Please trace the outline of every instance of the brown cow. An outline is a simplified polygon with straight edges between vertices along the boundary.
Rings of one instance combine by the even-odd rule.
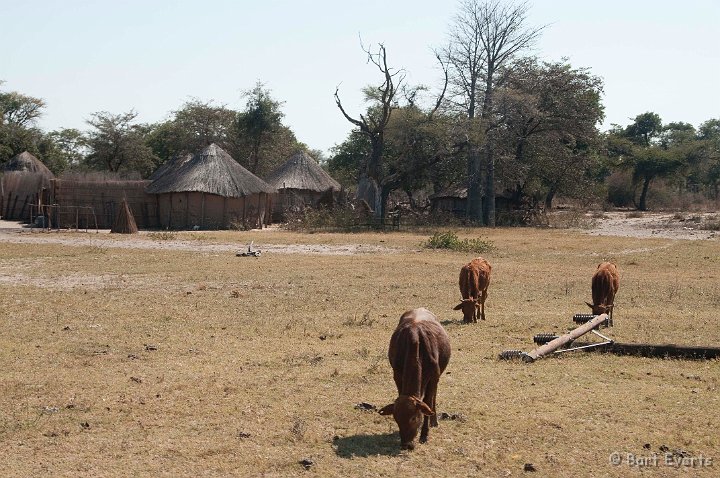
[[[459,279],[459,286],[462,299],[460,303],[453,310],[462,310],[464,316],[463,321],[466,323],[477,322],[477,309],[481,309],[481,319],[485,321],[484,305],[487,295],[487,290],[490,282],[491,266],[484,258],[478,257],[461,268]]]
[[[421,425],[420,443],[425,443],[428,438],[429,426],[437,427],[436,404],[436,396],[439,379],[448,364],[451,353],[449,338],[434,314],[425,308],[420,308],[405,312],[401,317],[398,325],[391,337],[388,356],[393,370],[393,376],[399,394],[395,402],[384,407],[378,412],[382,415],[392,415],[398,425],[402,448],[413,450],[414,440]]]
[[[603,262],[598,265],[597,269],[592,278],[592,294],[593,304],[586,303],[592,310],[593,314],[598,315],[611,312],[614,303],[614,299],[619,287],[619,274],[616,265],[610,262]]]

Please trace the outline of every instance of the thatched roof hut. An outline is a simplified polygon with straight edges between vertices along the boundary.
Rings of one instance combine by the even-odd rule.
[[[278,168],[267,177],[266,182],[273,187],[279,190],[284,189],[290,189],[305,190],[319,192],[323,192],[329,189],[340,190],[342,186],[334,179],[319,165],[315,159],[305,152],[300,152],[295,154],[286,162]]]
[[[178,154],[159,166],[152,174],[148,179],[153,181],[159,178],[164,175],[169,171],[173,169],[176,169],[192,159],[193,155],[190,153],[186,153],[182,154]]]
[[[3,172],[16,171],[27,172],[40,174],[49,178],[54,178],[54,174],[49,170],[45,164],[36,157],[27,151],[25,151],[9,159],[2,167]]]
[[[341,190],[341,185],[334,179],[319,165],[315,159],[305,152],[299,152],[294,155],[286,162],[269,175],[266,180],[270,185],[278,190],[278,194],[273,196],[273,211],[281,218],[284,213],[293,208],[301,208],[307,206],[316,207],[321,200],[325,201],[329,196],[332,203],[332,194]]]
[[[449,187],[434,194],[429,197],[432,211],[441,212],[450,212],[459,217],[465,217],[467,206],[468,188],[467,184],[457,184]],[[496,189],[495,199],[496,201],[496,209],[508,209],[510,206],[510,201],[512,194],[506,190]],[[484,187],[482,192],[483,196],[482,201],[485,202]]]
[[[50,182],[55,176],[38,158],[26,151],[13,157],[4,164],[0,175],[0,215],[6,219],[17,220],[25,220],[30,218],[32,206],[46,202],[46,197],[50,187]]]
[[[275,193],[275,189],[243,167],[221,148],[215,144],[211,144],[177,167],[168,168],[165,173],[152,182],[146,189],[148,193],[157,195],[159,220],[161,227],[178,229],[195,228],[261,227],[269,221],[270,208],[269,195]]]

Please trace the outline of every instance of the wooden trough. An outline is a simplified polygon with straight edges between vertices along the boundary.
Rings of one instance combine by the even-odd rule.
[[[518,350],[510,350],[502,352],[499,359],[521,358],[525,362],[530,363],[550,354],[557,354],[575,351],[597,351],[622,355],[629,355],[660,358],[704,359],[715,359],[720,357],[720,347],[690,346],[685,346],[674,344],[643,344],[619,343],[597,331],[600,326],[612,326],[612,319],[606,314],[595,316],[584,314],[576,314],[572,319],[577,323],[583,324],[560,337],[553,334],[540,334],[535,336],[533,341],[540,346],[530,352],[525,352]],[[601,338],[603,342],[595,342],[573,343],[576,339],[588,333],[592,333]]]

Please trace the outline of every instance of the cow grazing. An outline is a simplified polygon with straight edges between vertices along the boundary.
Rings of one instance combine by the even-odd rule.
[[[614,303],[614,299],[619,287],[619,274],[616,265],[610,262],[603,262],[598,265],[597,269],[592,278],[592,294],[593,304],[585,302],[592,310],[593,314],[598,315],[611,312]]]
[[[399,394],[395,401],[379,410],[380,415],[392,415],[398,425],[401,441],[401,448],[412,450],[414,446],[414,440],[421,427],[420,442],[425,443],[428,438],[429,426],[437,427],[436,404],[436,396],[439,379],[449,362],[451,351],[448,335],[433,313],[423,307],[405,312],[401,317],[398,325],[391,337],[388,356],[393,370],[393,377]]]
[[[484,305],[487,295],[487,291],[490,281],[491,271],[492,267],[484,258],[478,257],[462,267],[459,276],[459,286],[462,299],[460,303],[453,310],[462,310],[464,316],[463,321],[466,323],[477,322],[477,312],[480,308],[481,319],[485,321]]]

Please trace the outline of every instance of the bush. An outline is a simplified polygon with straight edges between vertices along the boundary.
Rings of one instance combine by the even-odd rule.
[[[311,208],[307,208],[297,211],[290,211],[286,213],[286,222],[283,227],[289,230],[310,232],[317,230],[330,230],[351,231],[360,227],[366,227],[370,218],[364,217],[360,212],[349,207],[335,207],[334,209],[322,208],[315,209]]]
[[[608,177],[607,182],[607,201],[615,207],[626,207],[634,205],[635,189],[633,186],[630,175],[626,172],[615,172]]]
[[[460,252],[464,252],[483,253],[491,251],[495,249],[494,245],[491,241],[480,239],[459,239],[457,235],[450,230],[445,232],[437,232],[430,237],[428,241],[423,243],[421,247],[432,249],[447,249]]]

